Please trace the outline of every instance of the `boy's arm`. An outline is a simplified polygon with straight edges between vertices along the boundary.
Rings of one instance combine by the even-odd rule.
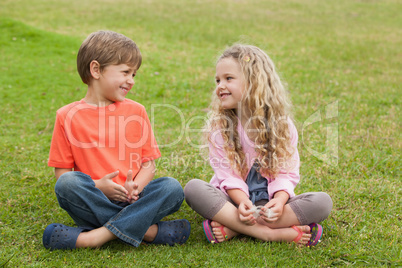
[[[144,163],[142,163],[140,171],[138,173],[134,179],[134,181],[138,184],[138,188],[139,192],[142,192],[143,188],[148,185],[149,182],[154,178],[155,172],[155,164],[154,160],[152,160]]]
[[[72,170],[70,167],[69,169],[63,168],[55,168],[55,175],[56,179],[59,179],[60,176],[67,172],[73,171]]]
[[[111,173],[106,175],[102,178],[98,180],[94,180],[95,186],[97,188],[103,192],[108,199],[123,202],[127,201],[128,197],[128,192],[123,186],[119,185],[111,180],[118,175],[118,171]],[[60,176],[67,172],[69,172],[73,170],[71,169],[59,168],[55,168],[55,175],[57,180]]]

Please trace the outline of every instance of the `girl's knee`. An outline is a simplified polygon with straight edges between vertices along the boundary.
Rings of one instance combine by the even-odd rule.
[[[205,182],[201,180],[197,179],[192,179],[185,185],[184,190],[184,195],[187,203],[191,203],[191,200],[199,200],[200,198],[200,196],[203,192],[203,187],[202,187]]]
[[[328,217],[332,209],[333,205],[332,199],[331,198],[328,194],[324,192],[320,192],[319,195],[319,199],[317,203],[318,203],[323,214],[325,214],[325,217]]]
[[[323,192],[316,192],[314,198],[315,198],[314,202],[315,206],[315,211],[317,212],[317,216],[321,216],[318,218],[320,218],[319,222],[320,222],[324,220],[330,215],[333,205],[332,199],[331,198],[327,193]]]
[[[329,216],[333,206],[331,197],[327,193],[321,192],[310,192],[301,195],[297,197],[289,204],[292,209],[295,213],[301,224],[309,224],[314,222],[318,223],[323,221]]]

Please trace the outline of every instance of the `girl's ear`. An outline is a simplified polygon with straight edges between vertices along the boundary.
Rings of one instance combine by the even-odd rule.
[[[99,79],[101,75],[101,70],[99,62],[96,61],[96,60],[92,60],[94,61],[91,61],[90,66],[90,72],[93,78],[95,79]]]

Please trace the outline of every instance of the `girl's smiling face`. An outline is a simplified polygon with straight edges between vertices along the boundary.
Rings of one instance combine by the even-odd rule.
[[[220,100],[221,104],[224,109],[238,109],[238,103],[241,102],[243,94],[245,90],[245,79],[239,63],[234,59],[230,57],[222,59],[217,63],[216,68],[216,88],[215,92]]]

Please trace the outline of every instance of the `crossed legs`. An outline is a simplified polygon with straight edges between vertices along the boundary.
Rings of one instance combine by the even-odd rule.
[[[232,202],[228,196],[208,183],[200,180],[194,179],[189,182],[184,189],[186,202],[198,213],[205,218],[212,220],[211,225],[216,239],[221,243],[225,238],[222,233],[222,227],[229,239],[239,234],[243,234],[265,241],[278,241],[291,242],[298,236],[299,232],[292,228],[293,225],[297,226],[300,231],[304,233],[298,243],[305,244],[311,239],[310,228],[307,224],[324,220],[329,214],[332,207],[332,202],[326,193],[308,193],[298,196],[291,200],[286,204],[281,218],[277,221],[273,223],[268,223],[258,217],[257,223],[253,225],[247,225],[240,221],[237,208]]]
[[[121,206],[108,200],[99,189],[95,188],[92,179],[84,173],[78,172],[69,172],[62,175],[58,180],[55,187],[56,193],[60,206],[68,212],[78,226],[85,226],[92,230],[80,233],[77,238],[75,247],[98,247],[111,240],[118,238],[123,241],[134,246],[139,246],[142,240],[148,242],[152,242],[158,233],[158,224],[162,218],[173,213],[179,209],[183,200],[183,192],[181,186],[178,181],[171,178],[166,177],[153,180],[146,186],[141,194],[141,198],[134,203],[129,205]]]
[[[285,208],[283,215],[287,218],[288,221],[282,219],[280,223],[268,224],[263,219],[258,219],[256,224],[252,225],[247,225],[240,221],[237,208],[231,202],[226,202],[224,206],[219,211],[212,219],[211,225],[215,236],[219,243],[226,239],[223,235],[220,227],[222,224],[228,240],[229,239],[240,234],[246,235],[265,241],[269,241],[290,242],[298,236],[298,232],[289,226],[296,225],[304,233],[298,243],[307,244],[311,237],[310,231],[310,227],[306,225],[301,226],[297,219],[291,219],[296,217],[290,207]]]

